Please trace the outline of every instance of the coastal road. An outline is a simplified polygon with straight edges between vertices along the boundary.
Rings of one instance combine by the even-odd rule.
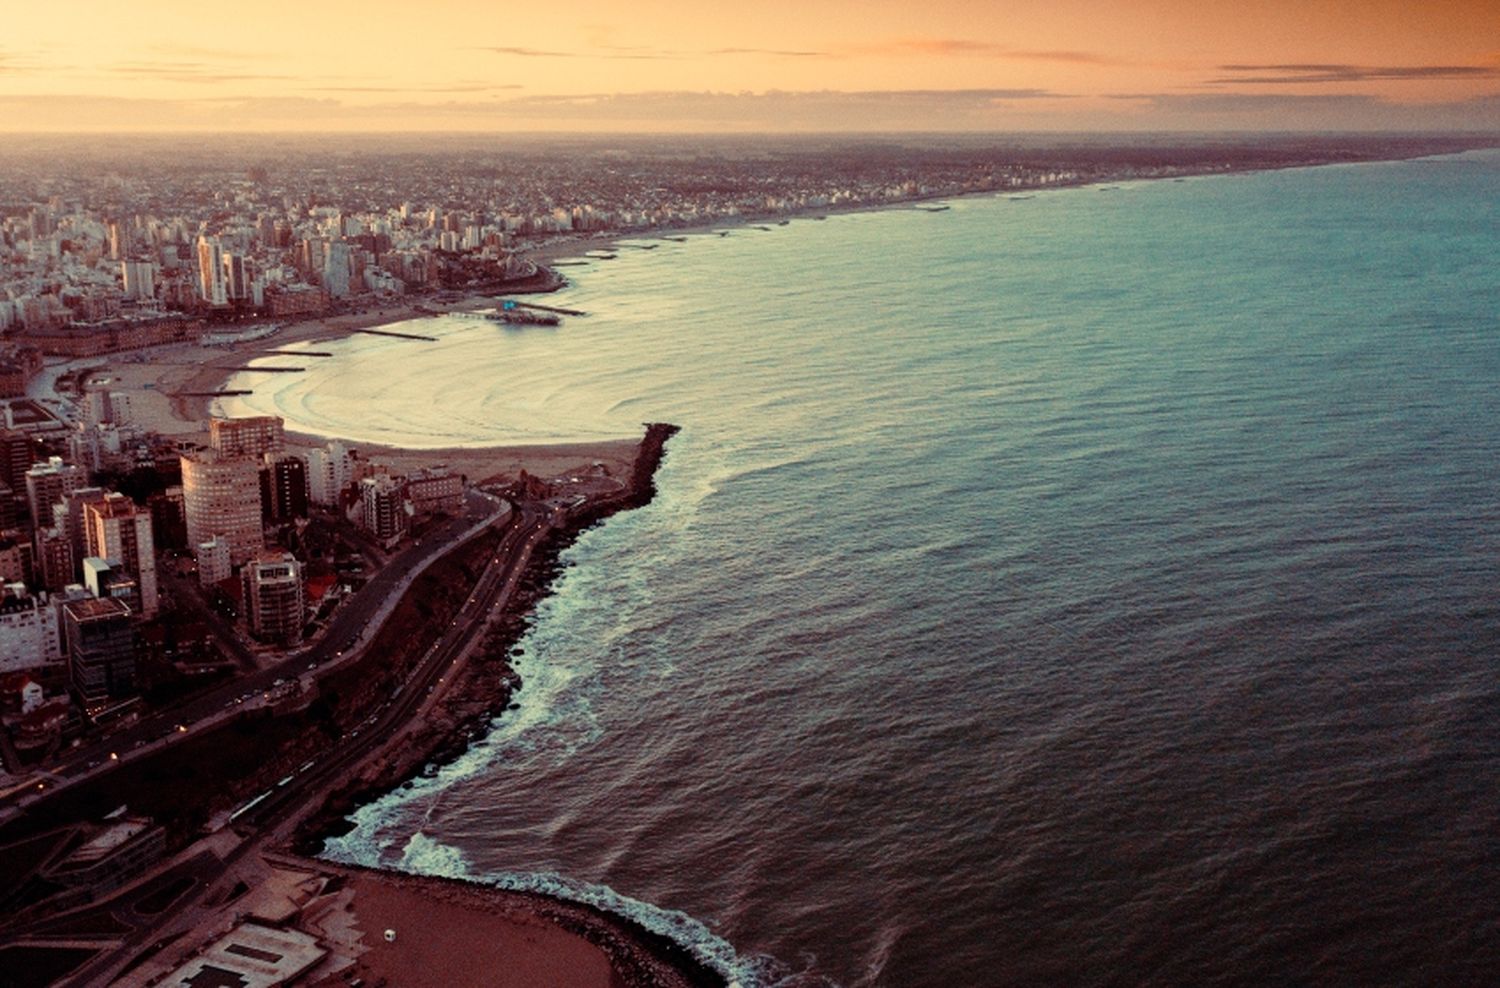
[[[217,861],[212,875],[204,875],[197,888],[154,923],[138,928],[123,945],[91,960],[63,982],[70,986],[111,984],[128,961],[150,942],[172,939],[192,928],[201,918],[200,901],[212,887],[230,879],[234,868],[250,854],[284,843],[304,816],[321,805],[321,798],[357,773],[363,764],[399,743],[402,729],[419,718],[440,694],[435,689],[481,637],[491,617],[508,603],[537,548],[558,516],[553,510],[533,502],[520,504],[507,519],[504,533],[466,600],[443,633],[404,682],[359,725],[279,783],[246,804],[232,817],[233,829],[245,837]]]
[[[365,643],[371,640],[412,582],[427,566],[462,542],[507,516],[509,504],[488,493],[472,489],[467,495],[465,513],[430,530],[422,540],[399,553],[362,588],[339,607],[319,641],[289,654],[285,659],[261,671],[231,680],[71,751],[46,768],[46,776],[0,799],[0,822],[76,782],[87,779],[191,735],[195,731],[228,720],[258,706],[274,702],[277,686],[286,687],[301,677],[310,689],[314,679],[358,658]]]
[[[402,684],[357,727],[327,752],[243,811],[235,823],[260,829],[273,842],[286,840],[303,813],[321,804],[317,797],[354,775],[363,763],[399,741],[402,728],[417,721],[441,697],[441,687],[481,637],[491,617],[503,610],[514,593],[534,551],[547,534],[555,515],[541,504],[522,503],[473,590],[441,636]]]

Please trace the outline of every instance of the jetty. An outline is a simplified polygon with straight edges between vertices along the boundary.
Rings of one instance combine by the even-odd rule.
[[[291,373],[304,372],[307,368],[296,366],[267,365],[263,366],[247,365],[224,366],[223,370],[275,373]]]
[[[407,339],[429,342],[438,342],[437,337],[386,330],[370,329],[351,329],[352,333]]]
[[[210,398],[243,396],[253,394],[251,389],[229,389],[217,391],[191,391],[179,392],[171,396],[179,398]]]
[[[264,355],[279,355],[301,357],[313,357],[326,358],[334,356],[332,352],[322,351],[288,350],[282,350],[272,349],[259,351]]]
[[[569,316],[587,316],[585,311],[536,303],[529,303],[505,299],[498,299],[501,309],[515,308],[535,310]]]

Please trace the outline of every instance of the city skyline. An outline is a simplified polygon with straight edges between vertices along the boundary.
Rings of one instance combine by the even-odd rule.
[[[1500,11],[1477,0],[1234,4],[1162,0],[1110,6],[1087,0],[996,5],[948,0],[913,10],[901,4],[829,2],[686,10],[662,2],[636,5],[629,16],[596,1],[497,12],[472,0],[446,0],[413,17],[403,8],[331,3],[309,8],[273,0],[237,22],[233,34],[180,0],[159,0],[142,8],[98,4],[66,21],[37,6],[13,11],[0,50],[0,131],[230,131],[763,132],[891,130],[1492,130],[1500,125]]]

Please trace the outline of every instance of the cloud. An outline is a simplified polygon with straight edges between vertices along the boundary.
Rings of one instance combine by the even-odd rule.
[[[718,56],[761,55],[780,57],[816,57],[830,54],[822,51],[759,48],[751,47],[727,47],[714,49],[692,50],[661,49],[644,46],[599,45],[596,49],[564,51],[546,50],[509,46],[481,46],[472,50],[488,51],[497,54],[530,57],[630,60],[680,60]]]
[[[117,64],[106,69],[110,73],[135,77],[178,82],[203,83],[217,83],[241,81],[268,80],[282,81],[295,80],[295,75],[243,72],[226,72],[214,69],[202,63],[178,62],[129,62]]]
[[[1500,69],[1491,66],[1471,65],[1365,66],[1331,63],[1286,63],[1282,64],[1229,64],[1218,66],[1219,70],[1234,75],[1209,80],[1209,84],[1321,84],[1397,80],[1465,79],[1500,77]]]
[[[1147,120],[1159,120],[1180,129],[1323,131],[1389,131],[1394,132],[1491,131],[1500,133],[1500,95],[1440,103],[1400,103],[1370,94],[1345,94],[1219,93],[1139,93],[1111,95],[1111,100],[1137,104],[1134,111]]]
[[[1018,49],[993,42],[969,39],[909,37],[893,39],[873,44],[852,46],[848,50],[851,54],[885,56],[983,57],[1011,60],[1058,62],[1071,64],[1116,65],[1123,64],[1120,60],[1099,53],[1077,50],[1052,50]]]
[[[486,51],[498,54],[532,58],[565,58],[578,57],[578,53],[572,52],[544,50],[513,46],[478,46],[470,50]]]
[[[403,86],[358,85],[322,85],[305,87],[312,92],[379,93],[471,93],[506,90],[518,90],[526,87],[520,84],[510,83],[501,84],[489,83],[463,83],[454,85],[421,87]]]

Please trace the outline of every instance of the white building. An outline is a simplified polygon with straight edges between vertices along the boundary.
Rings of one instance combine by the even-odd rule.
[[[30,595],[23,584],[13,583],[0,588],[0,674],[52,665],[59,669],[64,658],[57,610],[50,604],[45,593]]]
[[[220,583],[232,576],[232,560],[228,541],[220,536],[215,537],[196,546],[196,553],[198,565],[198,576],[200,585],[209,586]]]
[[[353,482],[354,462],[351,450],[341,442],[335,440],[328,443],[326,447],[312,450],[307,453],[309,497],[312,502],[326,506],[336,506],[340,494]]]

